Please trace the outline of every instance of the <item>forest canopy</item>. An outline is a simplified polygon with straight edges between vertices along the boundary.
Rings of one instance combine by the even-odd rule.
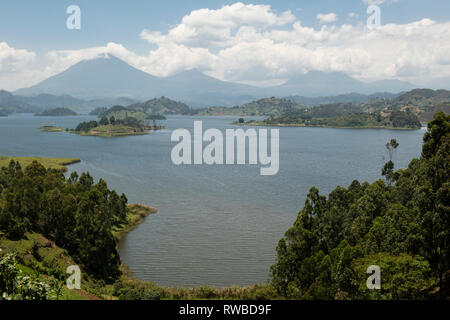
[[[382,172],[386,179],[371,183],[355,181],[347,188],[339,186],[326,197],[321,195],[316,187],[312,187],[294,225],[288,230],[277,246],[277,262],[271,267],[272,283],[279,294],[287,298],[304,299],[424,299],[449,297],[449,261],[450,167],[450,116],[440,111],[428,125],[428,130],[424,137],[421,157],[411,161],[407,169],[395,171],[392,160],[385,165]],[[366,286],[366,268],[371,265],[380,265],[382,283],[381,290],[368,290]],[[391,157],[398,144],[394,139],[387,146]]]

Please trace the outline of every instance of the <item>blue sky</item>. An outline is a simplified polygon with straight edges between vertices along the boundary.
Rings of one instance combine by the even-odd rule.
[[[450,62],[444,57],[450,53],[444,40],[446,32],[448,38],[450,15],[450,1],[446,0],[265,0],[241,1],[244,7],[257,6],[249,11],[268,13],[268,20],[263,24],[241,23],[239,9],[228,15],[221,14],[229,8],[236,8],[236,1],[199,0],[193,1],[169,0],[164,1],[50,0],[42,1],[2,0],[0,4],[0,87],[18,87],[31,84],[61,71],[82,58],[92,58],[93,52],[105,51],[116,55],[139,69],[160,76],[166,76],[185,69],[196,68],[210,75],[225,80],[264,85],[284,81],[296,73],[302,73],[315,69],[326,71],[342,71],[361,79],[371,79],[392,78],[419,82],[427,77],[439,78],[450,77]],[[206,8],[218,14],[223,24],[229,18],[240,23],[229,28],[221,28],[209,20],[215,34],[211,33],[211,26],[201,26],[198,22],[205,18],[190,19],[190,23],[182,24],[183,18]],[[367,18],[366,10],[369,2],[379,3],[383,28],[373,34],[375,41],[368,40],[368,31],[363,31]],[[81,30],[67,30],[66,25],[66,8],[73,3],[81,8]],[[317,14],[334,14],[337,19],[321,24]],[[430,41],[441,43],[426,51],[419,46],[430,46]],[[259,56],[245,58],[245,54],[253,52],[260,52]],[[422,61],[425,55],[433,55],[433,61]],[[243,56],[241,66],[232,63]],[[221,41],[210,41],[210,37],[221,37]],[[274,24],[270,21],[273,16],[280,20]],[[368,68],[363,60],[370,61],[372,68]],[[394,50],[393,46],[403,47],[403,51]],[[347,31],[342,25],[350,25],[352,29]],[[289,10],[289,19],[282,14]],[[249,39],[253,35],[260,43]],[[241,31],[244,35],[243,40],[239,35]],[[418,26],[407,26],[418,22]],[[409,57],[406,52],[412,52]]]
[[[124,45],[141,53],[148,50],[148,45],[140,39],[139,34],[143,29],[165,31],[169,28],[179,23],[183,16],[192,11],[203,8],[217,9],[226,4],[232,4],[238,1],[197,0],[193,1],[175,0],[156,1],[152,0],[113,1],[107,0],[73,0],[69,1],[55,0],[36,1],[10,0],[1,0],[0,5],[0,41],[5,41],[14,47],[31,49],[39,53],[43,53],[50,50],[76,49],[100,45],[113,41]],[[242,1],[247,4],[270,4],[273,9],[280,12],[290,10],[307,26],[318,27],[317,14],[333,12],[343,17],[353,12],[359,15],[358,20],[362,21],[366,19],[366,5],[360,0],[266,0]],[[426,17],[438,21],[448,21],[450,17],[450,0],[404,0],[391,3],[385,3],[381,5],[382,11],[382,23],[404,23],[417,20]],[[66,8],[72,4],[80,5],[82,15],[82,29],[78,31],[71,31],[66,28],[65,23],[67,17]],[[351,22],[349,17],[338,22]]]

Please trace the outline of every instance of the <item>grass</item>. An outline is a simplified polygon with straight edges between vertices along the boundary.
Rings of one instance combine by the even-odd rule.
[[[69,132],[85,136],[89,136],[110,137],[117,137],[135,135],[145,135],[150,134],[146,131],[138,131],[134,128],[130,126],[120,125],[103,125],[96,127],[87,132],[78,132],[73,130]]]
[[[30,157],[10,157],[0,156],[0,167],[7,167],[12,159],[13,160],[20,163],[23,169],[24,168],[29,165],[34,161],[41,163],[45,168],[55,169],[60,170],[64,172],[68,170],[66,166],[76,163],[79,163],[81,160],[77,158],[52,158]]]
[[[115,237],[120,238],[124,233],[128,232],[144,221],[144,220],[148,215],[156,213],[158,210],[155,208],[146,205],[140,204],[131,204],[127,206],[127,223],[122,225],[114,230]]]
[[[67,267],[74,264],[73,260],[64,249],[58,247],[53,243],[42,235],[37,233],[26,233],[24,239],[18,240],[11,240],[3,238],[0,238],[0,248],[2,249],[0,256],[10,252],[16,253],[20,263],[24,272],[33,272],[46,275],[59,276],[65,276]]]
[[[62,128],[54,126],[43,126],[38,129],[42,132],[63,132],[64,130]]]
[[[39,277],[41,281],[51,284],[58,283],[61,289],[58,300],[92,300],[98,298],[86,292],[89,282],[82,281],[82,290],[69,290],[66,285],[65,280],[60,280],[67,277],[66,271],[68,266],[76,264],[67,252],[67,251],[57,246],[51,241],[46,238],[42,235],[37,233],[26,233],[24,238],[20,240],[11,240],[7,239],[0,234],[0,258],[4,255],[11,252],[16,254],[18,264],[17,267],[26,275],[33,275]]]

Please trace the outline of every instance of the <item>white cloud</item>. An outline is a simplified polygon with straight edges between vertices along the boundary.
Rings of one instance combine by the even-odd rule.
[[[35,53],[27,50],[14,48],[10,46],[5,42],[0,42],[0,89],[10,90],[18,88],[18,87],[32,84],[39,80],[39,72],[28,68],[35,61],[36,57]]]
[[[31,52],[26,50],[16,49],[10,46],[5,42],[0,42],[0,72],[4,73],[15,72],[19,71],[25,66],[34,60],[36,56],[35,52]]]
[[[317,14],[316,18],[318,19],[321,24],[332,23],[330,22],[335,22],[339,19],[337,19],[337,15],[334,13],[331,13],[327,14]]]
[[[44,78],[62,71],[80,60],[93,58],[102,53],[110,53],[139,69],[158,76],[168,76],[187,69],[196,68],[214,77],[225,80],[264,85],[280,82],[300,73],[304,73],[310,70],[333,71],[342,71],[362,80],[399,79],[414,82],[422,82],[426,79],[450,76],[450,38],[448,34],[450,22],[436,22],[429,19],[425,19],[405,24],[386,24],[375,30],[368,30],[364,23],[323,25],[318,28],[306,27],[289,12],[277,13],[269,6],[236,4],[213,10],[208,9],[196,10],[182,18],[179,24],[162,33],[144,29],[140,35],[142,39],[157,46],[146,54],[140,55],[118,43],[109,43],[104,46],[75,50],[48,52],[47,57],[50,62],[46,68],[39,73],[35,73],[31,79]],[[25,51],[21,60],[34,59],[33,53]],[[11,81],[1,77],[3,70],[0,74],[0,88],[6,84],[11,85]],[[6,60],[0,54],[0,66],[4,66]],[[7,47],[6,53],[12,49]]]

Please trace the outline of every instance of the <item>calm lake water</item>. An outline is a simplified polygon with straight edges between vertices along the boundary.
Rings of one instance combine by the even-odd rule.
[[[172,164],[170,154],[174,144],[170,140],[171,130],[178,128],[193,130],[193,119],[202,119],[204,128],[236,128],[228,124],[237,117],[192,117],[172,116],[164,123],[167,129],[145,136],[115,138],[83,137],[66,133],[42,133],[37,128],[48,123],[73,129],[79,122],[96,118],[89,116],[65,117],[36,117],[32,115],[15,115],[0,119],[0,155],[16,156],[71,157],[81,158],[82,162],[69,168],[79,172],[88,171],[96,178],[104,178],[110,187],[127,195],[130,203],[143,203],[159,208],[159,213],[150,216],[140,225],[124,237],[120,244],[120,255],[136,277],[167,286],[186,286],[213,285],[217,286],[244,285],[264,282],[269,279],[269,267],[274,262],[276,244],[294,221],[305,200],[306,195],[311,186],[316,185],[322,194],[327,194],[338,185],[347,186],[355,179],[372,182],[380,177],[380,172],[386,156],[385,143],[395,137],[401,145],[393,158],[397,168],[406,166],[411,159],[420,155],[423,130],[407,131],[338,129],[324,128],[280,128],[280,170],[276,176],[260,176],[259,166],[205,166],[176,166]]]

